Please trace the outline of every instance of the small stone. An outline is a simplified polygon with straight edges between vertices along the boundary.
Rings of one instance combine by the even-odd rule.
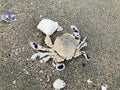
[[[44,17],[42,16],[44,15],[40,15],[40,18]]]
[[[30,73],[25,69],[23,69],[24,73],[28,75],[30,75]]]
[[[92,81],[89,79],[88,78],[87,82],[89,85],[93,83],[93,81]]]
[[[33,5],[32,1],[31,4],[32,5]]]
[[[101,90],[107,90],[108,86],[106,84],[101,86]]]
[[[87,65],[84,63],[82,63],[82,66],[85,67]]]
[[[14,85],[16,82],[16,80],[14,80],[13,83]]]
[[[41,73],[44,73],[43,70],[38,71]]]

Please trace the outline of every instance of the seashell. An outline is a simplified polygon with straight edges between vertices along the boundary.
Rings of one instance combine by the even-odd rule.
[[[4,22],[9,23],[16,20],[16,14],[13,12],[8,11],[4,13],[1,17],[1,18]]]
[[[101,86],[101,90],[107,90],[108,86],[106,84]]]
[[[92,81],[89,79],[88,78],[87,82],[89,85],[93,83],[93,81]]]
[[[44,19],[42,20],[41,20],[37,26],[38,30],[39,29],[44,33],[49,36],[53,34],[57,29],[59,27],[58,22],[53,21],[49,19]]]
[[[53,84],[53,88],[54,86],[55,90],[59,90],[65,87],[66,85],[66,84],[63,80],[59,79],[56,79]]]

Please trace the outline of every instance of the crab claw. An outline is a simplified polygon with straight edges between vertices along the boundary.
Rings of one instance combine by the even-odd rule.
[[[65,64],[63,63],[58,63],[60,64],[56,64],[55,68],[56,66],[56,70],[61,71],[65,69]]]

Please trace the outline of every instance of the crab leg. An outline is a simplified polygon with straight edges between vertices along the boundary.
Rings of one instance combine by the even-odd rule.
[[[48,45],[46,46],[52,47],[53,47],[53,46],[50,36],[46,36],[45,39],[45,43]]]
[[[87,53],[84,51],[80,51],[83,56],[84,56],[87,61],[89,61],[89,57]]]
[[[40,45],[35,43],[36,42],[30,42],[30,46],[35,50],[36,50],[49,51],[51,49],[47,48],[46,48]]]
[[[78,47],[80,50],[84,47],[87,47],[87,42],[86,41],[87,37],[85,37],[78,46]]]
[[[70,26],[73,32],[73,34],[75,37],[75,39],[80,40],[81,36],[80,37],[79,31],[77,27],[73,25]]]
[[[81,46],[82,44],[86,43],[87,35],[81,42],[79,45]]]
[[[47,52],[43,53],[44,52],[40,52],[36,53],[31,56],[31,60],[33,61],[36,60],[37,57],[42,58],[46,56],[51,56],[52,54]]]
[[[43,58],[39,61],[42,63],[46,63],[51,57],[52,56],[47,56]]]

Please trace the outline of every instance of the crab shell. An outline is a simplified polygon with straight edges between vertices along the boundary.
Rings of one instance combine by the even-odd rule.
[[[74,57],[77,47],[79,43],[79,40],[76,40],[74,36],[72,34],[66,33],[61,36],[56,38],[55,43],[54,41],[53,49],[58,55],[59,56],[62,58],[68,60],[69,60],[73,57]],[[62,60],[58,59],[59,57],[57,59],[56,63],[57,62],[62,62],[60,61]]]

